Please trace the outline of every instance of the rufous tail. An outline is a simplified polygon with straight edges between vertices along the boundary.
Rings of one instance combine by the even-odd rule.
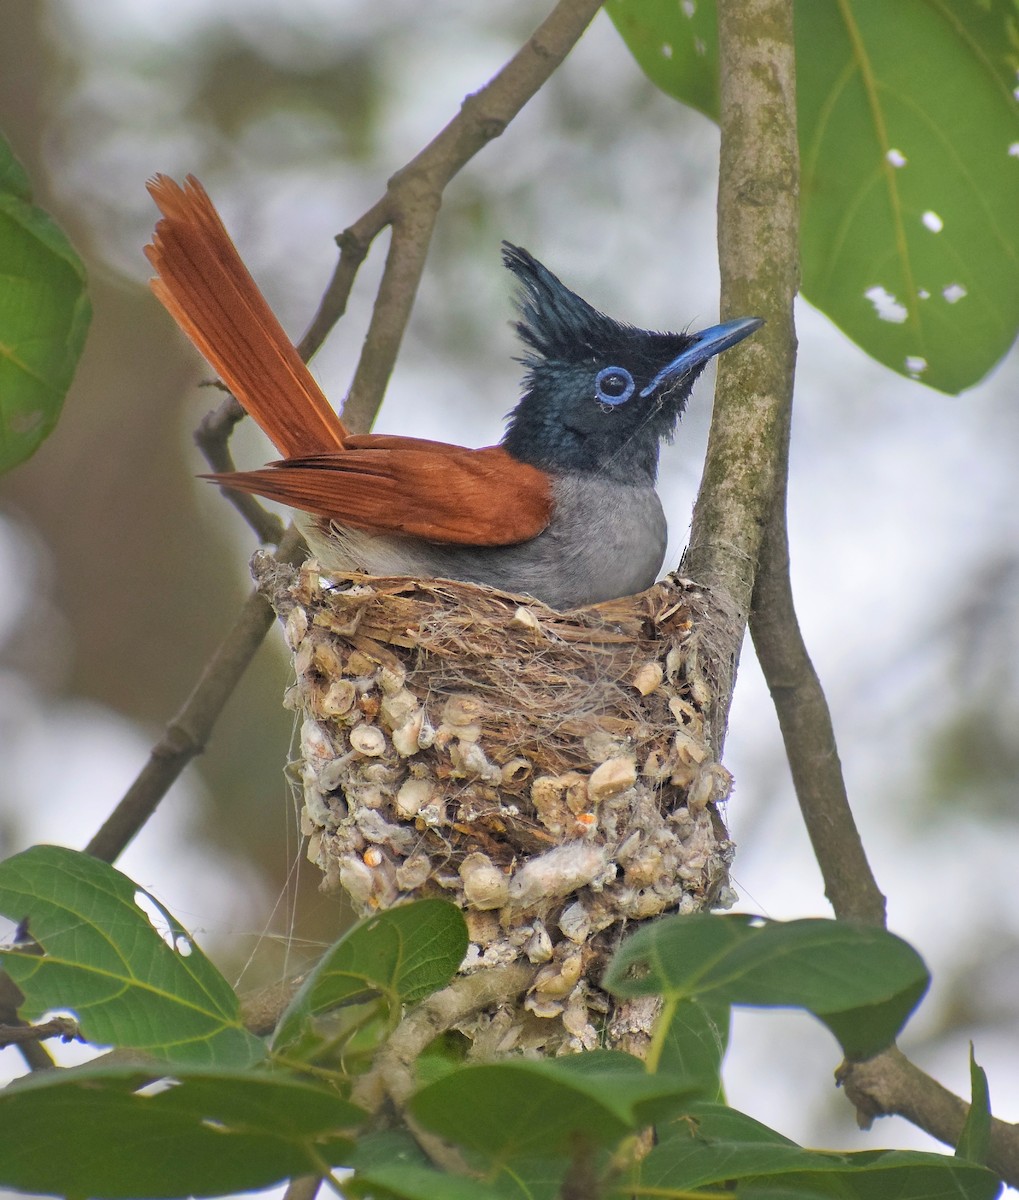
[[[300,357],[242,261],[205,190],[196,178],[187,175],[184,187],[160,173],[146,185],[163,215],[145,252],[157,275],[151,282],[152,290],[241,404],[286,458],[326,453],[342,448],[348,432]]]

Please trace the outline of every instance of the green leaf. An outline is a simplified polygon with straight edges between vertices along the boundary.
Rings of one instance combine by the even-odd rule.
[[[354,1178],[344,1183],[344,1189],[354,1195],[365,1195],[375,1199],[397,1197],[401,1200],[467,1200],[475,1196],[482,1200],[560,1200],[562,1181],[570,1166],[569,1160],[563,1157],[515,1157],[505,1170],[497,1170],[482,1184],[475,1178],[466,1179],[457,1175],[444,1175],[436,1171],[417,1143],[407,1133],[389,1131],[361,1136],[348,1164],[356,1170]]]
[[[1019,140],[1019,110],[1011,93],[1016,79],[1008,30],[1016,12],[1009,0],[993,0],[982,6],[967,0],[858,0],[852,5],[800,3],[795,8],[803,205],[801,237],[804,294],[881,363],[952,394],[976,383],[1010,348],[1019,325],[1019,168],[1012,148]]]
[[[989,1147],[991,1120],[991,1112],[989,1090],[986,1072],[976,1063],[972,1043],[970,1049],[971,1104],[955,1153],[960,1157],[976,1163],[986,1163]]]
[[[54,428],[84,343],[91,317],[83,265],[61,231],[44,212],[31,204],[28,180],[6,143],[0,138],[0,473],[29,457]]]
[[[382,1166],[397,1165],[405,1167],[427,1167],[431,1165],[431,1161],[412,1135],[404,1129],[385,1129],[366,1133],[358,1139],[357,1145],[346,1165],[358,1171],[369,1171]]]
[[[578,1137],[606,1147],[691,1098],[697,1089],[683,1078],[647,1073],[641,1061],[621,1052],[595,1051],[548,1061],[515,1061],[463,1067],[420,1089],[411,1101],[411,1110],[417,1119],[441,1136],[480,1152],[495,1162],[508,1162],[519,1157],[565,1152]]]
[[[264,1054],[263,1043],[244,1029],[235,992],[174,917],[123,874],[90,856],[55,846],[37,846],[0,863],[0,911],[17,923],[27,918],[29,934],[38,947],[0,950],[5,968],[25,996],[22,1015],[33,1020],[52,1010],[74,1013],[85,1039],[98,1044],[134,1048],[180,1064],[239,1066],[258,1061]],[[155,928],[139,900],[161,915],[171,946]]]
[[[732,1194],[734,1200],[829,1200],[833,1193],[829,1190],[819,1191],[811,1187],[803,1186],[797,1181],[783,1180],[779,1183],[769,1180],[759,1183],[753,1181],[740,1184]],[[844,1194],[838,1191],[838,1195]]]
[[[886,1200],[993,1200],[1001,1186],[988,1170],[946,1155],[899,1151],[874,1151],[840,1154],[806,1150],[745,1115],[719,1105],[696,1104],[683,1120],[677,1121],[635,1172],[634,1184],[663,1195],[695,1188],[739,1182],[737,1196],[803,1195]]]
[[[801,920],[782,924],[744,915],[693,914],[662,919],[646,926],[624,942],[610,964],[603,986],[620,996],[660,994],[669,999],[701,998],[717,1003],[806,1008],[830,1028],[848,1058],[867,1058],[892,1042],[930,982],[922,960],[907,943],[881,929],[826,920]]]
[[[369,1196],[374,1200],[469,1200],[501,1200],[502,1194],[473,1178],[441,1173],[434,1168],[418,1144],[408,1133],[390,1130],[361,1137],[348,1165],[355,1169],[354,1178],[344,1181],[344,1194]]]
[[[395,1012],[403,1004],[413,1003],[447,985],[454,976],[467,950],[468,936],[463,916],[455,906],[443,900],[428,899],[390,909],[359,922],[324,956],[294,998],[280,1022],[273,1044],[275,1050],[292,1044],[302,1036],[311,1018],[341,1005],[361,1003],[381,995]]]
[[[656,1028],[654,1044],[661,1047],[656,1069],[684,1077],[697,1086],[697,1098],[712,1101],[722,1100],[721,1067],[728,1041],[730,1020],[730,1006],[696,999],[683,999],[668,1004],[659,1019],[660,1028]]]
[[[375,1200],[469,1200],[504,1200],[504,1193],[473,1178],[442,1173],[432,1168],[421,1166],[381,1165],[359,1173],[345,1185],[345,1191],[352,1195],[367,1196]]]
[[[1015,10],[1013,0],[857,0],[838,4],[797,0],[795,11],[798,126],[801,156],[801,242],[803,294],[868,353],[894,370],[952,394],[978,382],[1012,345],[1019,325],[1019,179],[1015,148],[1019,143],[1019,107],[1015,102]],[[684,6],[667,0],[611,0],[608,10],[641,67],[662,90],[717,118],[717,42],[710,33],[716,20],[714,0]]]
[[[0,1091],[0,1185],[59,1197],[134,1198],[220,1195],[266,1187],[295,1175],[320,1173],[324,1166],[341,1165],[350,1158],[351,1143],[339,1133],[360,1124],[366,1114],[328,1088],[257,1072],[175,1071],[171,1078],[151,1086],[152,1071],[98,1066],[34,1075]]]
[[[674,0],[608,0],[605,9],[627,46],[642,69],[661,90],[716,121],[719,113],[718,23],[714,0],[698,0],[694,3],[682,4]]]
[[[449,1030],[432,1040],[418,1056],[415,1062],[415,1076],[419,1085],[432,1082],[464,1065],[471,1045],[470,1040],[463,1035],[453,1030]]]

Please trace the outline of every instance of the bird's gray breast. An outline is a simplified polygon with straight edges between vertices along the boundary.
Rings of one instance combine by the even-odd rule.
[[[627,484],[588,472],[558,476],[553,485],[554,508],[548,527],[533,540],[507,547],[461,547],[426,543],[415,539],[372,536],[349,529],[307,530],[309,542],[326,567],[359,568],[373,574],[458,579],[530,595],[562,611],[642,591],[654,582],[664,559],[668,531],[661,503],[653,487]]]
[[[515,549],[521,552],[516,565],[516,589],[533,595],[556,608],[566,609],[632,594],[651,586],[660,570],[666,549],[667,527],[660,500],[652,487],[623,484],[595,475],[577,473],[558,478],[554,485],[554,512],[549,526],[533,541]]]

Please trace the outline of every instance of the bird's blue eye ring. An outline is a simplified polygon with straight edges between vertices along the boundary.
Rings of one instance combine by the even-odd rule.
[[[625,403],[633,394],[635,386],[633,378],[626,368],[618,366],[610,366],[600,370],[595,379],[595,386],[596,398],[603,404],[614,407]]]

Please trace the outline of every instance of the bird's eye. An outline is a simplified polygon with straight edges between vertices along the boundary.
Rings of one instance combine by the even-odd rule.
[[[616,366],[609,366],[599,372],[595,379],[596,398],[602,403],[611,406],[617,406],[626,402],[634,392],[635,383],[629,371],[622,367]]]

